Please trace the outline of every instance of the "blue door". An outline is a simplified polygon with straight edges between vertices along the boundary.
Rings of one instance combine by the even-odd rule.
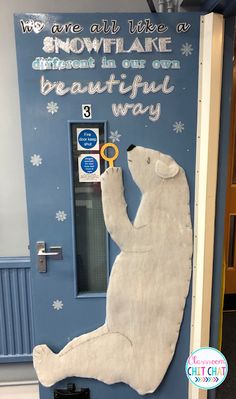
[[[133,149],[135,145],[159,151],[172,157],[185,171],[190,189],[190,206],[193,217],[195,152],[197,107],[198,57],[200,16],[196,14],[119,14],[115,15],[103,14],[22,14],[15,17],[16,41],[27,195],[33,292],[34,326],[34,345],[46,344],[56,353],[76,337],[94,330],[103,325],[106,315],[106,293],[113,262],[120,250],[106,230],[102,208],[100,176],[109,165],[99,156],[102,145],[107,142],[117,144],[120,154],[114,165],[122,168],[129,219],[134,220],[141,196],[128,169],[127,148]],[[184,370],[189,348],[191,289],[187,299],[179,336],[172,361],[160,385],[152,397],[179,399],[187,398],[187,380]],[[89,388],[93,399],[114,398],[139,398],[139,394],[126,383],[107,384],[95,379],[70,377],[50,387],[40,386],[40,399],[51,399],[55,388],[66,388],[68,382],[75,382],[77,386]],[[167,305],[170,286],[167,280],[165,294]],[[111,157],[113,149],[109,149],[107,155]],[[128,278],[136,279],[135,274]]]

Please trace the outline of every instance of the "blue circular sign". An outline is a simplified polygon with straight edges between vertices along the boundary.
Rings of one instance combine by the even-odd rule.
[[[81,167],[84,172],[88,174],[92,174],[93,173],[97,170],[98,166],[98,162],[97,161],[94,157],[90,156],[86,156],[86,157],[82,159],[81,163]]]
[[[85,149],[91,149],[95,147],[97,143],[97,136],[95,132],[93,130],[89,129],[83,129],[78,135],[78,142],[81,147]]]

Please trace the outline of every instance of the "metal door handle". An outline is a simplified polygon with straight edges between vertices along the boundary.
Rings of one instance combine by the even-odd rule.
[[[49,247],[49,252],[46,252],[46,243],[43,241],[38,241],[36,247],[37,251],[38,263],[38,270],[40,273],[44,273],[47,272],[47,263],[46,256],[53,257],[53,260],[61,260],[63,259],[62,252],[62,247],[60,246],[53,246]]]
[[[59,252],[45,252],[45,250],[43,249],[41,249],[39,250],[37,255],[40,256],[58,256],[59,254]]]

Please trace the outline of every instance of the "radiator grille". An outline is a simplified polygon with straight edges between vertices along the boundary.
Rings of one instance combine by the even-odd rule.
[[[0,271],[0,356],[12,356],[29,355],[32,353],[33,343],[33,332],[31,295],[30,272],[30,268],[12,268],[1,268]]]

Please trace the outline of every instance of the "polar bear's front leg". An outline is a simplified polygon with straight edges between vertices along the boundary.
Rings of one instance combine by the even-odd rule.
[[[106,227],[112,238],[123,251],[131,251],[142,252],[151,249],[150,245],[144,242],[147,231],[147,227],[136,229],[128,218],[127,211],[127,205],[124,198],[124,190],[122,178],[122,169],[118,167],[109,167],[101,176],[102,202],[104,216]]]

